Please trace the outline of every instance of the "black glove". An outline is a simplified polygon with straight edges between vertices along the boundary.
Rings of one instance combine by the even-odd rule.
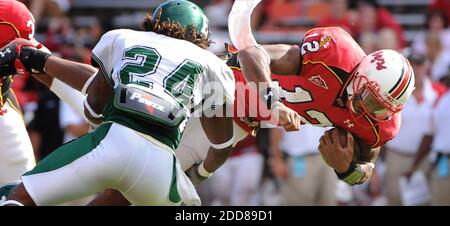
[[[21,38],[17,38],[11,42],[4,47],[0,49],[0,75],[3,77],[8,76],[12,74],[17,74],[24,75],[31,72],[31,71],[39,73],[40,72],[44,72],[44,67],[46,60],[51,55],[36,48],[40,46],[40,44],[36,45],[29,41]]]
[[[191,181],[194,186],[196,186],[209,177],[204,177],[200,175],[198,170],[199,164],[197,164],[193,166],[192,167],[185,171],[185,173],[187,176]]]

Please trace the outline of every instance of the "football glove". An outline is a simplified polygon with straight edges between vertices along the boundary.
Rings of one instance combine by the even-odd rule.
[[[343,173],[339,173],[335,171],[339,179],[345,182],[349,185],[352,186],[356,184],[362,184],[366,182],[370,178],[373,173],[374,167],[376,166],[372,163],[366,162],[352,162],[347,172]]]
[[[16,38],[4,47],[0,49],[0,75],[4,77],[15,74],[24,75],[28,74],[33,71],[33,73],[39,73],[44,72],[44,66],[47,59],[51,54],[39,50],[37,49],[43,46],[40,44],[35,44],[25,39],[20,38]]]

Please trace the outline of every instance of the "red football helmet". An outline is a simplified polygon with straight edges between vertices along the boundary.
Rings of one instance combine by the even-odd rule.
[[[0,0],[0,47],[2,47],[17,37],[26,39],[30,40],[33,38],[35,27],[35,21],[33,16],[24,4],[19,1],[13,0]]]

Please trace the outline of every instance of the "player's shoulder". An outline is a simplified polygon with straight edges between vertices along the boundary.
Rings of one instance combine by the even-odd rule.
[[[320,62],[332,67],[336,67],[350,73],[361,61],[366,55],[359,45],[356,42],[346,31],[339,27],[321,27],[312,29],[306,32],[301,48],[301,52],[303,56],[303,63],[314,62]]]
[[[197,51],[198,51],[201,60],[204,62],[213,70],[217,69],[218,70],[229,70],[229,68],[227,65],[226,61],[222,59],[217,56],[212,52],[208,50],[198,47]]]
[[[111,30],[105,33],[102,37],[106,38],[110,38],[127,37],[132,37],[140,34],[141,33],[143,32],[139,31],[138,31],[130,29],[113,29],[115,30]]]
[[[128,29],[114,29],[116,30],[112,30],[108,31],[102,35],[101,39],[100,39],[99,43],[106,42],[112,42],[116,40],[117,38],[121,36],[125,36],[130,33]]]

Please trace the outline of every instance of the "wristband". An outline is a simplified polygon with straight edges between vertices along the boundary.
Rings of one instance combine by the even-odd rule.
[[[335,169],[335,172],[340,180],[342,180],[351,186],[352,186],[359,183],[364,177],[365,176],[365,172],[363,171],[359,165],[354,162],[352,162],[349,168],[346,172],[342,173],[338,173]]]
[[[204,168],[204,164],[203,163],[205,162],[203,162],[199,165],[198,170],[198,172],[200,176],[208,178],[212,176],[214,174],[209,172]]]
[[[235,136],[233,132],[233,135],[231,139],[226,142],[219,144],[215,144],[211,143],[210,145],[215,149],[221,150],[219,149],[224,149],[233,145],[234,143]]]

